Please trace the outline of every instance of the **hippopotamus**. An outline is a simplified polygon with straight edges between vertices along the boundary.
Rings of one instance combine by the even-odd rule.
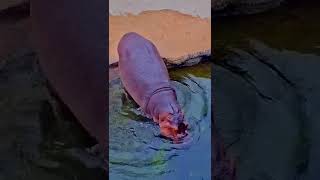
[[[159,124],[161,135],[168,138],[175,140],[179,139],[187,135],[187,131],[188,124],[185,120],[184,115],[178,102],[177,99],[176,93],[170,82],[168,71],[164,62],[154,44],[149,40],[134,32],[131,32],[124,35],[120,40],[118,45],[119,63],[119,70],[120,78],[126,91],[139,106],[146,116],[153,119],[153,121]]]

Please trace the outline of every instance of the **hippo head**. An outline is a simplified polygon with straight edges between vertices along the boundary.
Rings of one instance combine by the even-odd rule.
[[[188,125],[184,118],[184,114],[181,112],[177,113],[173,113],[175,114],[169,113],[167,113],[161,116],[159,120],[159,123],[161,134],[166,137],[171,139],[176,140],[180,139],[186,136],[187,135],[187,131]]]

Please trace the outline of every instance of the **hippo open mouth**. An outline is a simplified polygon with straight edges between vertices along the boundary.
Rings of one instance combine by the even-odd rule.
[[[184,116],[182,113],[177,113],[173,114],[169,114],[166,118],[160,120],[159,124],[161,133],[162,136],[175,141],[180,140],[187,136],[188,135],[188,131],[187,131],[189,126],[187,122],[185,121]]]

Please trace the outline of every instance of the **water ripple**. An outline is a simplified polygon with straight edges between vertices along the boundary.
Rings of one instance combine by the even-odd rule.
[[[109,119],[109,148],[110,170],[110,177],[121,177],[122,179],[133,178],[147,179],[151,177],[162,177],[165,175],[172,174],[179,179],[180,176],[177,172],[183,167],[171,167],[171,164],[184,164],[185,162],[192,161],[190,157],[183,155],[191,150],[195,146],[201,146],[210,145],[210,141],[205,143],[200,141],[201,137],[204,132],[210,134],[210,113],[211,109],[210,102],[211,95],[210,90],[211,83],[209,78],[200,76],[194,73],[194,67],[181,69],[170,73],[172,80],[172,84],[176,91],[179,103],[185,113],[185,116],[190,126],[189,133],[181,142],[175,143],[171,140],[163,138],[160,134],[158,125],[151,120],[143,116],[138,107],[132,99],[126,97],[124,93],[123,88],[120,82],[109,84],[110,95],[109,102],[109,110],[110,114]],[[183,156],[184,162],[176,157]],[[204,71],[200,65],[199,71]],[[210,147],[205,153],[210,153]],[[207,69],[207,76],[211,73]]]

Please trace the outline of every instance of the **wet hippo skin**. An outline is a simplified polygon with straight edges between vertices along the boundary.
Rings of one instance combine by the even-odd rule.
[[[167,68],[154,44],[140,35],[132,32],[124,35],[121,39],[118,46],[119,60],[119,71],[121,80],[126,90],[147,115],[160,125],[161,134],[168,138],[175,139],[180,137],[186,135],[187,124],[184,120],[184,116],[180,106],[178,103],[175,91],[171,86]]]

